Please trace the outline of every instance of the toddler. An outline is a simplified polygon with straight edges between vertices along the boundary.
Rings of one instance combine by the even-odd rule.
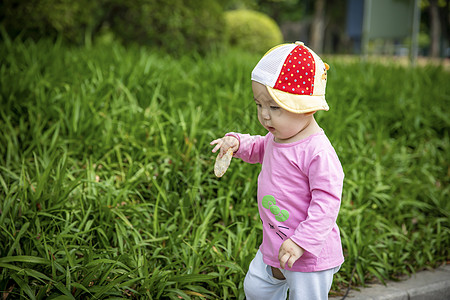
[[[336,221],[340,206],[344,174],[338,156],[324,132],[319,126],[314,117],[316,110],[329,110],[325,97],[325,90],[328,66],[310,49],[300,42],[293,44],[285,44],[272,48],[258,63],[251,73],[253,95],[257,108],[258,120],[268,132],[265,136],[252,136],[247,134],[227,133],[224,137],[212,141],[210,145],[216,145],[211,152],[219,151],[220,157],[231,147],[235,156],[249,163],[261,163],[262,167],[258,179],[257,201],[263,228],[263,240],[257,253],[250,265],[244,281],[244,288],[247,299],[271,299],[275,300],[286,299],[288,289],[290,299],[327,299],[333,278],[344,260],[339,231]]]

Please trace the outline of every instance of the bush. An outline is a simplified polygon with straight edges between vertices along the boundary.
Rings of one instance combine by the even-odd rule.
[[[156,46],[171,53],[183,53],[187,51],[196,51],[204,54],[222,44],[225,24],[222,7],[218,0],[214,1],[201,0],[197,1],[191,0],[132,0],[128,1],[120,0],[102,0],[98,1],[84,0],[75,1],[59,0],[7,0],[0,4],[0,21],[12,38],[21,35],[25,39],[30,37],[36,40],[43,37],[60,37],[71,43],[82,44],[98,37],[102,29],[109,28],[113,34],[125,43],[135,43]]]
[[[202,0],[198,1],[190,0],[167,0],[163,1],[155,0],[136,0],[132,1],[118,1],[118,4],[113,9],[109,21],[112,29],[122,40],[128,42],[136,41],[141,44],[154,45],[174,53],[184,52],[187,50],[192,50],[203,53],[210,49],[215,48],[223,42],[223,35],[224,21],[222,7],[217,1],[212,1]]]
[[[270,48],[283,42],[283,37],[278,25],[277,25],[273,19],[262,13],[249,10],[234,10],[225,13],[225,17],[227,29],[227,36],[229,44],[252,52],[264,53],[270,49]]]
[[[72,43],[83,43],[87,32],[89,35],[100,22],[102,7],[102,1],[81,0],[75,1],[53,0],[5,0],[0,5],[0,22],[6,29],[11,36],[14,37],[20,34],[25,38],[29,38],[38,39],[44,36],[53,37],[60,36]]]

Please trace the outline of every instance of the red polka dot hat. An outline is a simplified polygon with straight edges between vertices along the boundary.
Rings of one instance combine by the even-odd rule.
[[[301,42],[297,42],[293,44],[283,44],[275,47],[268,51],[258,63],[252,71],[251,79],[266,86],[269,93],[276,102],[283,108],[291,112],[298,113],[305,113],[320,110],[329,110],[325,97],[325,91],[327,76],[328,65],[323,62],[319,56]]]

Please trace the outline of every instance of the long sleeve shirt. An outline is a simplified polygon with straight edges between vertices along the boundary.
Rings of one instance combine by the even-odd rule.
[[[336,222],[340,206],[344,174],[338,156],[324,132],[320,132],[299,141],[285,144],[275,142],[273,135],[269,133],[265,136],[252,136],[247,134],[229,133],[239,139],[240,143],[239,150],[233,155],[249,163],[260,163],[262,167],[258,179],[258,190],[257,194],[259,214],[263,225],[263,239],[260,249],[265,263],[276,268],[280,268],[278,257],[279,249],[282,243],[289,238],[306,251],[294,264],[290,271],[309,272],[320,271],[336,267],[342,264],[344,260],[339,229]]]

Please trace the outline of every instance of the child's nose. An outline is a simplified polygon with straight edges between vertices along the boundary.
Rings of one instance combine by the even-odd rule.
[[[270,113],[268,109],[263,108],[261,113],[263,118],[264,119],[268,119],[266,120],[270,119]]]

